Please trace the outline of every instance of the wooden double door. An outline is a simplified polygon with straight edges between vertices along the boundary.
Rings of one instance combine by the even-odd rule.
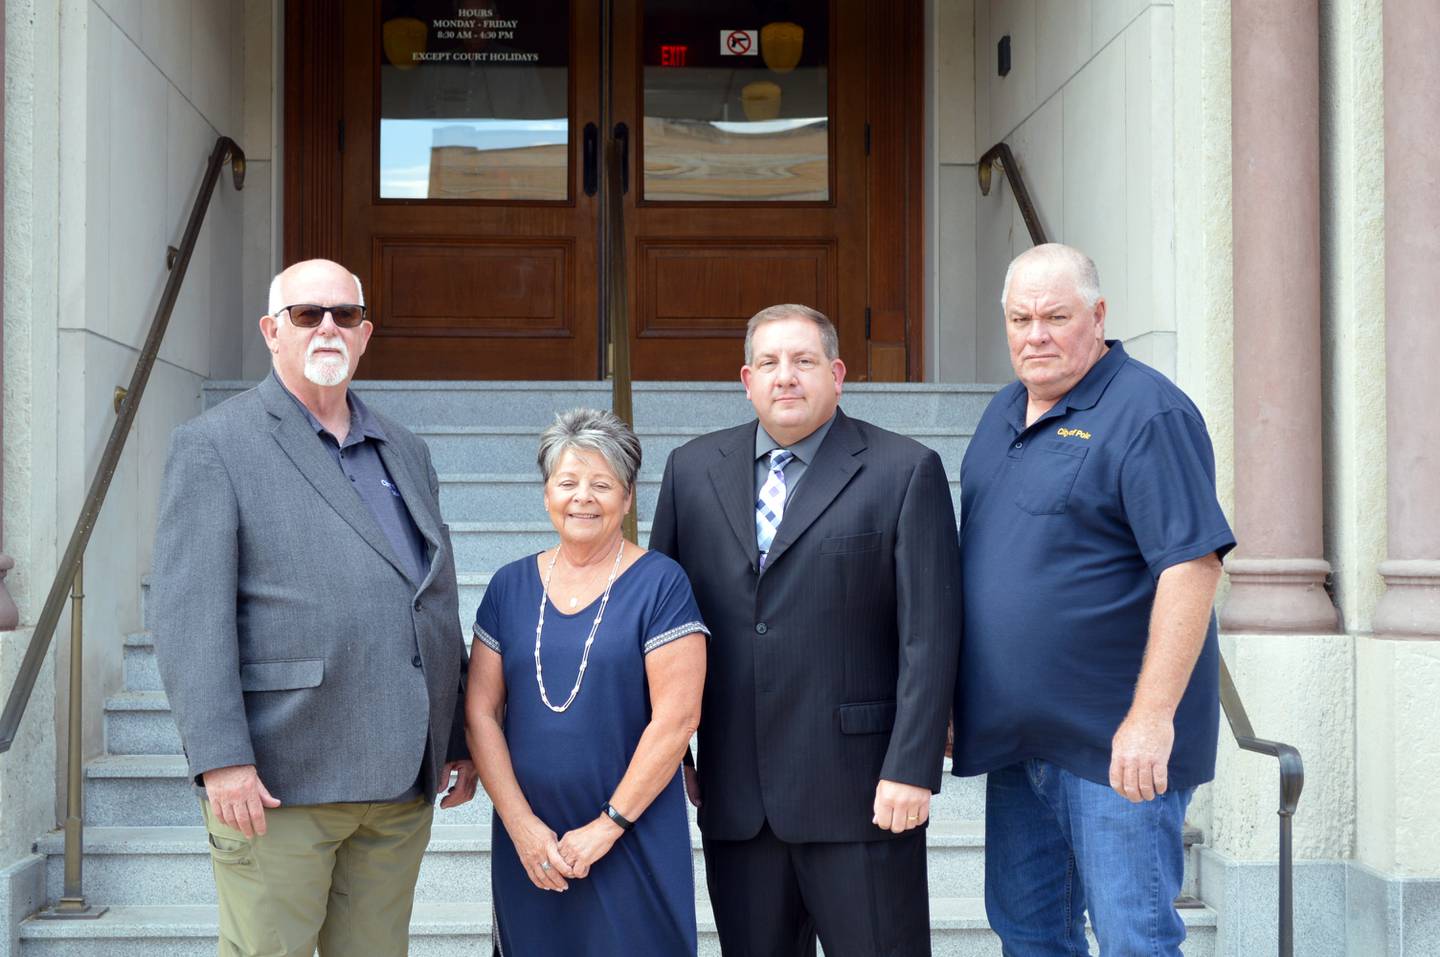
[[[286,10],[285,259],[334,258],[362,277],[375,331],[358,375],[371,378],[462,379],[589,379],[607,374],[607,321],[628,337],[635,379],[730,379],[738,374],[747,317],[769,304],[793,301],[817,307],[835,321],[852,379],[920,378],[920,267],[921,9],[908,0],[550,0],[290,0]],[[608,315],[609,286],[624,283],[625,315]]]

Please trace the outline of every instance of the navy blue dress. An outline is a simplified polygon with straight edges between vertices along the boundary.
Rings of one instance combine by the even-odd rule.
[[[476,616],[475,638],[502,655],[507,696],[504,730],[516,779],[535,814],[559,836],[594,820],[622,778],[651,715],[644,655],[671,641],[705,629],[686,576],[678,564],[657,552],[647,552],[616,579],[595,640],[581,690],[567,711],[555,714],[541,701],[535,675],[534,642],[542,585],[535,555],[507,564],[492,577]],[[621,953],[641,957],[676,957],[696,954],[697,938],[691,840],[679,764],[674,777],[636,822],[591,869],[588,878],[570,881],[566,893],[539,890],[530,880],[498,815],[492,819],[492,881],[498,943],[505,957],[612,957]],[[600,599],[569,616],[547,603],[542,641],[542,662],[547,694],[558,707],[570,694]]]

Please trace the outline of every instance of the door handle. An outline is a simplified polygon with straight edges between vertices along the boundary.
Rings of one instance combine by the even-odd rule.
[[[582,145],[583,173],[583,188],[586,196],[595,196],[598,189],[598,129],[595,123],[591,122],[586,124],[583,130]]]
[[[630,176],[629,171],[629,129],[627,123],[621,122],[614,125],[613,136],[619,145],[621,186],[622,195],[628,193]]]

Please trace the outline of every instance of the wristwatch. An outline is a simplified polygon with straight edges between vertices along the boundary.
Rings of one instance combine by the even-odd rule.
[[[618,825],[624,831],[630,831],[634,826],[633,822],[621,815],[610,803],[606,802],[602,808],[602,812]]]

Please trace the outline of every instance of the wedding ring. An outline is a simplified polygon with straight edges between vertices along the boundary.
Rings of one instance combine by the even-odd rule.
[[[907,820],[915,821],[919,819],[919,815],[908,815]]]
[[[551,870],[551,864],[547,861],[542,861],[540,866],[542,870],[547,871]]]

